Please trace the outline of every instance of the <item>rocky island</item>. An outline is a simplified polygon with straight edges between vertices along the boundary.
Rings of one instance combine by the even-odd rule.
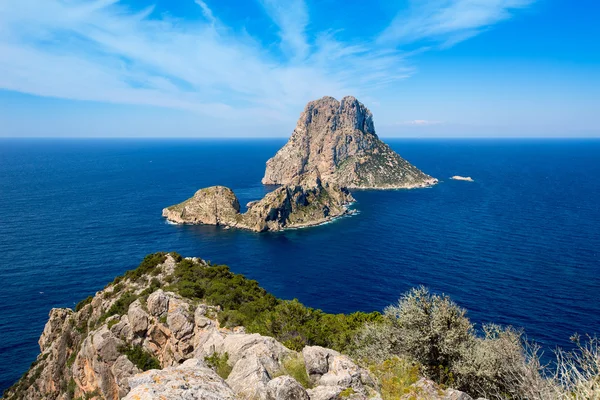
[[[205,224],[246,229],[258,232],[269,231],[278,231],[284,229],[304,227],[320,224],[349,213],[348,206],[354,199],[347,189],[338,186],[332,183],[323,184],[317,175],[309,175],[296,180],[296,182],[282,186],[267,194],[262,200],[249,203],[246,213],[240,213],[239,201],[231,189],[221,186],[216,186],[203,189],[196,192],[193,197],[179,204],[163,209],[163,216],[174,223]]]
[[[426,187],[437,183],[436,179],[424,173],[397,154],[376,135],[372,113],[360,102],[352,96],[346,96],[340,101],[328,96],[308,103],[301,115],[291,137],[285,146],[279,150],[275,156],[267,161],[265,176],[261,181],[265,184],[287,184],[308,171],[317,170],[324,182],[332,182],[349,189],[398,189]]]
[[[426,187],[437,183],[437,179],[427,175],[402,158],[379,139],[375,132],[372,113],[354,97],[348,96],[339,101],[329,96],[308,103],[304,110],[290,139],[267,163],[263,184],[283,185],[267,194],[263,199],[249,203],[248,210],[241,214],[238,200],[231,189],[221,186],[205,188],[196,192],[193,197],[179,204],[164,208],[162,215],[169,221],[180,224],[204,224],[245,229],[259,232],[279,230],[317,225],[350,213],[347,206],[355,200],[347,189],[402,189]]]
[[[475,181],[470,177],[467,177],[455,175],[450,178],[453,180],[466,181],[471,182]]]

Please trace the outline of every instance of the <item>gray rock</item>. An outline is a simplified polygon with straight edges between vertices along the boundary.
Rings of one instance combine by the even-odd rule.
[[[172,367],[161,370],[151,370],[129,379],[131,390],[125,398],[127,400],[160,400],[164,399],[173,400],[235,400],[236,396],[223,380],[215,372],[208,368],[200,360],[192,359],[177,367]]]
[[[303,386],[290,376],[280,376],[269,381],[267,385],[266,396],[266,400],[309,400],[309,396]]]
[[[339,386],[319,386],[312,389],[308,389],[307,392],[309,396],[310,400],[339,400],[339,394],[345,389]]]
[[[305,363],[307,373],[313,383],[317,382],[321,377],[329,371],[329,359],[341,355],[336,351],[317,346],[306,346],[302,351]]]
[[[67,319],[73,315],[73,311],[69,309],[52,308],[49,314],[49,319],[46,324],[38,342],[38,343],[42,352],[48,348],[58,336],[62,333],[64,324]]]
[[[122,356],[118,357],[110,369],[111,372],[115,378],[117,385],[119,389],[119,398],[123,397],[128,393],[130,389],[128,379],[141,372],[125,355],[120,355]]]
[[[169,307],[169,297],[160,289],[153,293],[148,297],[147,304],[147,308],[151,315],[158,317],[165,315],[168,311]]]
[[[337,355],[335,356],[330,356],[328,359],[329,368],[326,374],[322,375],[318,382],[319,385],[332,386],[339,386],[345,389],[349,388],[353,388],[355,392],[362,394],[367,393],[362,383],[363,370],[356,365],[348,356],[342,355]]]
[[[279,370],[281,361],[288,355],[293,352],[271,337],[262,336],[258,334],[230,334],[225,337],[222,344],[218,351],[221,353],[227,353],[229,357],[229,361],[231,365],[236,365],[237,361],[244,357],[251,355],[257,357],[260,362],[267,370],[271,375]]]
[[[270,379],[269,374],[256,355],[251,354],[238,360],[235,364],[231,372],[226,381],[235,393],[242,399],[259,399],[264,400],[266,397],[266,392],[267,384]]]
[[[189,312],[189,303],[180,300],[172,297],[169,301],[169,308],[167,316],[167,323],[174,336],[178,339],[181,339],[188,336],[193,332],[194,324]]]
[[[122,355],[118,349],[123,345],[123,341],[118,338],[105,326],[104,326],[93,333],[89,342],[89,344],[92,348],[94,353],[104,362],[113,362]]]
[[[135,335],[142,335],[147,331],[148,327],[148,314],[144,310],[139,299],[136,299],[129,307],[127,316],[133,333]]]

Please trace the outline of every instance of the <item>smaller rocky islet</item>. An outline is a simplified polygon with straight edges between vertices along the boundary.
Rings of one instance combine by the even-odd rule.
[[[334,184],[322,183],[318,177],[313,175],[303,178],[296,183],[279,187],[260,200],[249,203],[246,213],[240,213],[240,203],[232,190],[223,186],[217,186],[201,189],[195,193],[193,197],[179,204],[163,209],[163,216],[171,222],[193,224],[205,224],[246,229],[258,232],[269,231],[277,231],[287,228],[298,228],[320,224],[351,212],[348,207],[354,200],[349,191]]]
[[[248,204],[248,210],[241,214],[239,201],[232,190],[223,186],[215,186],[198,190],[191,199],[164,209],[162,215],[171,222],[181,224],[205,224],[246,229],[259,232],[279,230],[317,225],[352,212],[347,208],[354,200],[348,189],[403,189],[427,187],[436,184],[437,180],[419,170],[392,150],[376,136],[372,113],[354,97],[348,96],[339,101],[327,96],[318,100],[309,102],[305,108],[289,141],[267,162],[263,184],[282,185],[261,199]]]

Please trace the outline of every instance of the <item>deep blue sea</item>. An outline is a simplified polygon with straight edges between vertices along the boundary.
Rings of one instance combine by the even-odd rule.
[[[232,270],[257,280],[268,290],[283,298],[297,298],[306,304],[330,312],[381,310],[410,288],[422,284],[434,291],[446,293],[467,310],[475,323],[495,322],[524,328],[528,336],[550,349],[558,345],[567,347],[572,333],[600,333],[600,140],[388,140],[389,144],[404,157],[442,182],[434,188],[404,191],[355,191],[357,214],[323,226],[280,233],[261,234],[210,227],[169,225],[161,217],[162,208],[189,198],[198,188],[218,184],[232,187],[243,204],[262,197],[266,190],[260,183],[265,163],[286,140],[30,140],[0,139],[0,391],[12,384],[27,368],[38,353],[37,341],[51,307],[71,307],[128,269],[134,268],[148,252],[173,251],[229,265]],[[455,174],[473,176],[474,183],[449,180]]]

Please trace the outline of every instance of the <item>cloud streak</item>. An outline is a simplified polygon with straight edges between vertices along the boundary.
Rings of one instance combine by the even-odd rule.
[[[0,88],[42,96],[78,100],[154,106],[188,110],[215,118],[262,118],[275,121],[290,118],[307,101],[327,94],[337,96],[348,94],[369,95],[409,76],[413,70],[404,53],[397,48],[402,42],[433,38],[448,42],[472,35],[487,26],[509,17],[511,10],[528,5],[528,0],[474,0],[436,1],[437,7],[413,7],[408,16],[399,14],[376,42],[367,37],[353,42],[342,41],[326,30],[310,35],[306,31],[310,21],[307,7],[303,0],[259,0],[280,38],[279,52],[274,52],[250,35],[223,24],[208,3],[202,0],[188,0],[198,5],[203,18],[195,21],[184,21],[155,13],[153,6],[140,10],[131,9],[119,0],[21,0],[0,2]]]
[[[438,42],[445,46],[451,46],[474,36],[493,25],[511,17],[513,12],[531,5],[536,0],[434,0],[428,1],[412,0],[408,9],[398,13],[390,25],[382,34],[379,39],[379,43],[389,43],[398,45],[422,41],[429,41]]]

